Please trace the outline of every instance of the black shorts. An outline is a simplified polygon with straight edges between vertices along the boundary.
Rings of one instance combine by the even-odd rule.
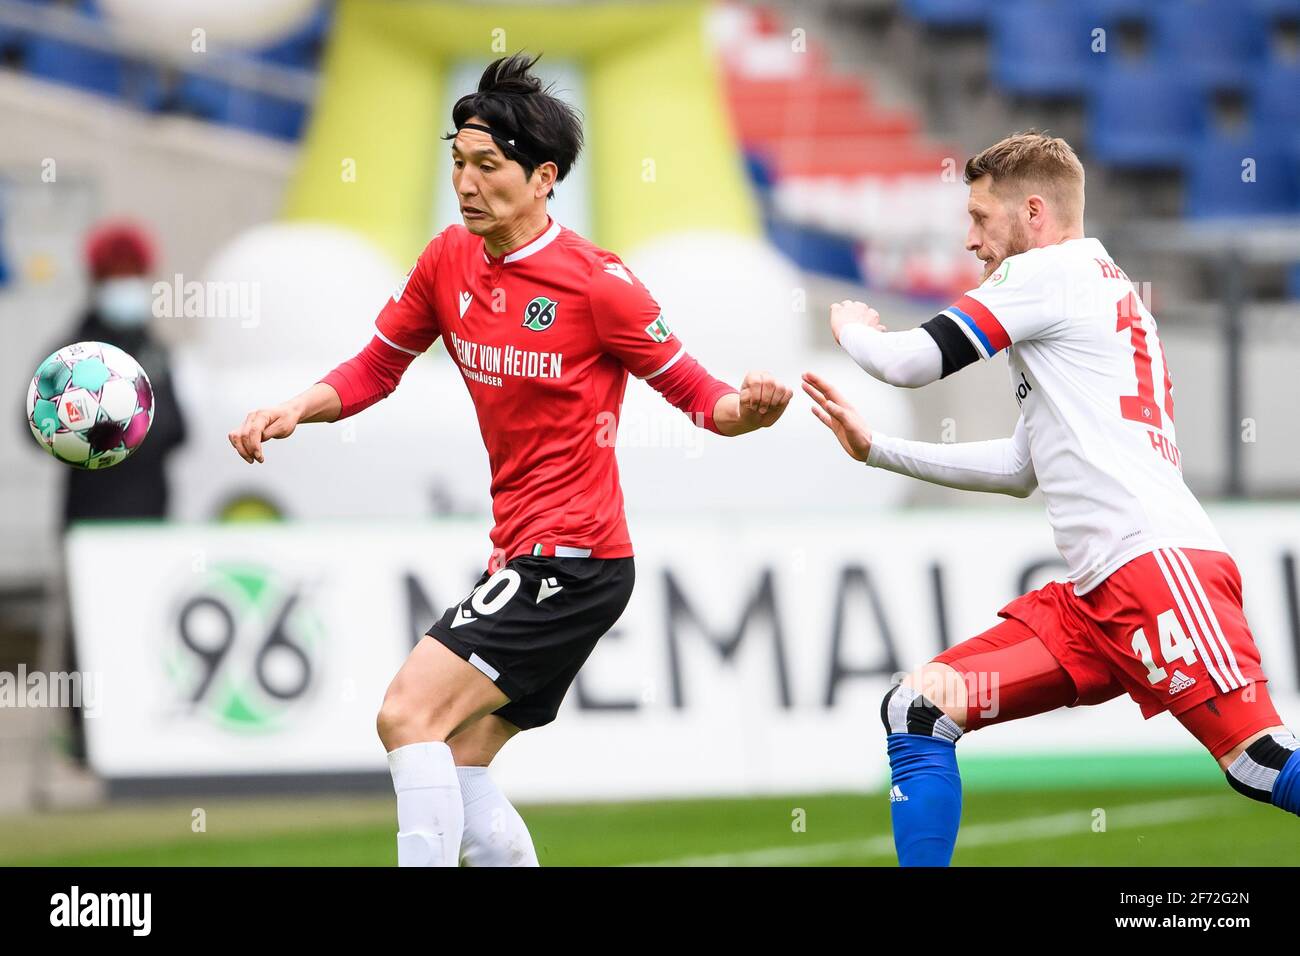
[[[427,633],[488,676],[510,700],[494,713],[523,730],[553,722],[565,694],[600,637],[616,623],[631,597],[635,575],[632,557],[609,559],[519,556],[491,575],[486,571],[466,598],[446,611]]]

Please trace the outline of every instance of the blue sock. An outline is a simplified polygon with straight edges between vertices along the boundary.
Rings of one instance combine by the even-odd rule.
[[[1274,781],[1271,798],[1273,805],[1300,816],[1300,749],[1292,752],[1290,757]]]
[[[890,794],[892,823],[896,849],[900,866],[949,866],[954,849],[961,815],[962,795],[954,741],[928,735],[894,732],[887,737],[892,787]]]

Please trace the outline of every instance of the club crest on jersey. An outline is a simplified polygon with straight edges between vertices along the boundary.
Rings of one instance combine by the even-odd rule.
[[[535,331],[543,331],[547,329],[554,323],[556,316],[557,302],[544,296],[537,296],[526,305],[523,327]]]
[[[988,278],[983,284],[984,286],[993,287],[1003,284],[1008,278],[1011,265],[1009,262],[1004,262]]]
[[[657,343],[662,343],[672,336],[672,332],[664,320],[661,313],[656,319],[645,328],[645,332]]]

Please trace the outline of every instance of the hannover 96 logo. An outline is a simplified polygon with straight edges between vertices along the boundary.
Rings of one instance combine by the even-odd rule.
[[[535,331],[544,331],[552,325],[556,317],[557,302],[544,296],[538,296],[530,301],[526,307],[523,327]]]
[[[246,732],[274,731],[281,718],[312,689],[324,633],[320,621],[307,604],[300,587],[289,586],[264,566],[227,563],[214,566],[196,590],[182,599],[175,611],[173,633],[165,659],[166,672],[192,713],[200,713],[227,729]]]

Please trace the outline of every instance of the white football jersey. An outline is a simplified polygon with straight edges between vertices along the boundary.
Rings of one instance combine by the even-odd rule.
[[[1130,282],[1097,239],[1081,238],[1008,257],[984,283],[946,310],[986,360],[1007,347],[1012,391],[1021,408],[1033,465],[1059,549],[1079,595],[1088,592],[1127,561],[1158,548],[1175,547],[1227,551],[1204,510],[1184,483],[1176,438],[1173,384],[1155,321]]]

